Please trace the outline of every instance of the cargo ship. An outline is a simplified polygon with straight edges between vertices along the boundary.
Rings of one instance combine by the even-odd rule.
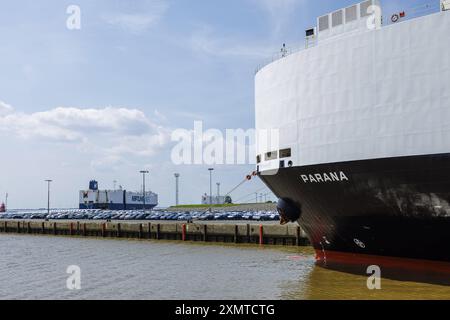
[[[142,210],[145,206],[145,210],[150,210],[158,205],[158,195],[152,192],[145,192],[145,199],[143,193],[144,192],[134,192],[123,190],[121,186],[116,190],[99,190],[98,182],[94,180],[90,181],[88,190],[81,190],[79,193],[79,209],[92,209],[115,210]]]
[[[292,53],[284,46],[278,58],[259,69],[255,77],[255,93],[257,140],[257,172],[266,185],[279,197],[278,208],[283,222],[298,222],[307,233],[315,249],[319,264],[381,265],[430,272],[450,272],[450,1],[438,0],[422,7],[430,11],[420,15],[420,10],[402,10],[384,16],[379,2],[369,0],[318,17],[316,26],[306,31],[306,48]],[[275,142],[261,138],[261,132],[276,133]]]

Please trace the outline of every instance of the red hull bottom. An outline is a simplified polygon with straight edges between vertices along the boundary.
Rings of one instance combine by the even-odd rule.
[[[450,285],[450,263],[437,261],[390,257],[350,253],[331,251],[324,252],[316,249],[316,257],[317,265],[332,269],[367,275],[367,268],[370,266],[378,266],[381,270],[381,277],[393,278],[398,280],[419,281],[429,282]]]

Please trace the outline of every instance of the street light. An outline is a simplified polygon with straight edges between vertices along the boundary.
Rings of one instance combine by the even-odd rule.
[[[51,184],[52,180],[45,180],[45,182],[47,182],[48,189],[47,210],[48,216],[50,213],[50,182]]]
[[[214,171],[214,168],[209,168],[208,171],[209,169],[210,177],[210,212],[212,212],[212,171]]]
[[[145,214],[145,198],[146,194],[145,189],[145,174],[147,174],[150,172],[146,170],[143,170],[139,172],[143,175],[143,211]]]
[[[176,199],[176,206],[180,205],[179,204],[179,179],[180,175],[179,173],[175,173],[174,175],[176,179],[176,191],[175,189],[176,193],[175,195]]]

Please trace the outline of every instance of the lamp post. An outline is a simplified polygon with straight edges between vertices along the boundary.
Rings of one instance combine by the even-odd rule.
[[[219,182],[216,183],[217,187],[217,198],[216,200],[217,204],[222,204],[220,200],[220,187],[221,183]]]
[[[145,198],[146,194],[145,189],[145,175],[149,173],[150,172],[146,170],[143,170],[139,172],[143,175],[143,211],[145,214]]]
[[[48,195],[47,200],[47,213],[49,216],[50,212],[50,182],[51,184],[52,180],[45,180],[46,183],[47,181],[47,188],[48,186],[47,190],[48,188],[47,197]]]
[[[210,168],[208,169],[210,173],[210,212],[212,212],[212,171],[214,171],[214,168]]]
[[[176,206],[180,205],[179,204],[179,179],[180,175],[179,173],[175,173],[174,175],[176,179],[176,188],[175,192]]]

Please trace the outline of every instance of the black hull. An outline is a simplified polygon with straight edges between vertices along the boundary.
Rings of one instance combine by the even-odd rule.
[[[359,161],[280,169],[276,175],[259,175],[262,179],[278,197],[292,199],[302,212],[301,217],[298,222],[308,234],[320,260],[326,261],[332,259],[348,261],[355,255],[363,256],[369,264],[372,257],[387,257],[386,261],[401,257],[407,261],[427,261],[434,265],[450,270],[450,173],[450,154],[444,154]]]

